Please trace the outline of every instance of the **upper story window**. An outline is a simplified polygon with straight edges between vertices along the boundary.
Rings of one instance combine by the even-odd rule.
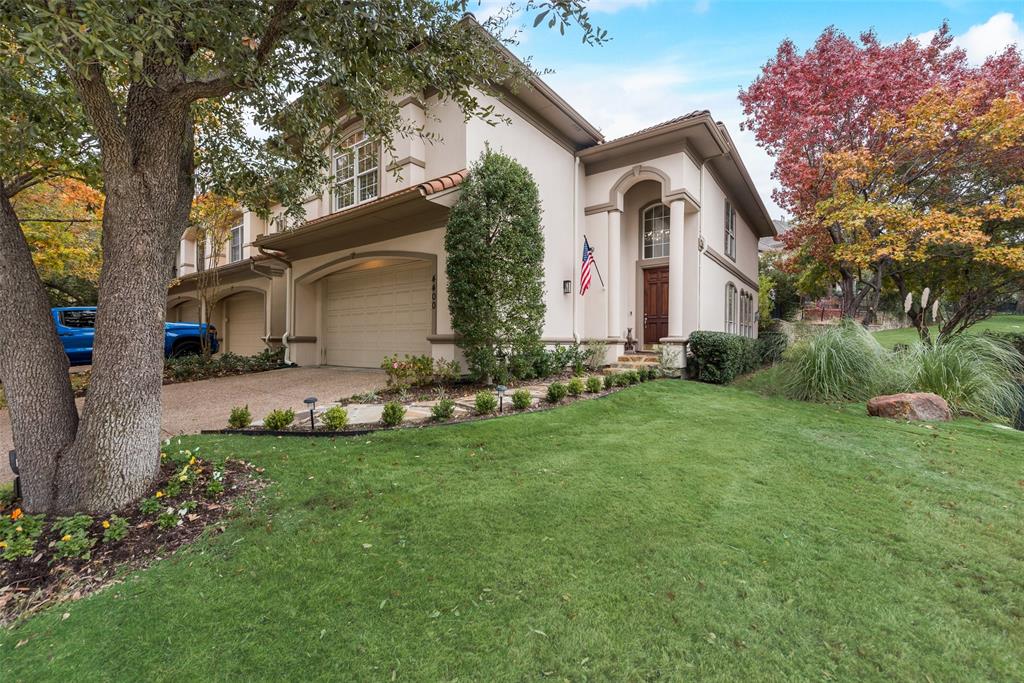
[[[738,296],[737,288],[731,282],[726,285],[725,298],[725,331],[733,334],[737,334],[737,318]]]
[[[724,247],[726,256],[734,260],[736,259],[736,229],[735,225],[736,217],[736,212],[730,201],[726,200],[725,204],[724,225]]]
[[[195,254],[196,258],[196,271],[204,271],[206,268],[206,251],[205,238],[201,238],[196,240],[196,250]]]
[[[670,209],[662,204],[656,204],[644,210],[642,214],[642,224],[643,258],[647,259],[669,256],[670,220]]]
[[[336,149],[333,162],[334,168],[333,209],[338,211],[375,198],[379,195],[379,160],[378,145],[360,132],[353,143]]]
[[[230,234],[229,251],[229,262],[235,262],[241,260],[242,256],[243,236],[243,225],[233,227]]]

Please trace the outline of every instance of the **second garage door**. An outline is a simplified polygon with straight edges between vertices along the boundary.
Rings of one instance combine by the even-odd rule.
[[[223,332],[225,339],[224,350],[241,355],[255,355],[266,348],[262,338],[266,335],[264,296],[253,291],[230,296],[222,301],[220,305],[225,306],[226,328]]]
[[[426,337],[432,333],[432,263],[417,262],[411,264],[345,273],[329,276],[324,284],[323,343],[325,364],[358,367],[379,367],[384,356],[393,354],[408,355],[429,354],[430,344]]]

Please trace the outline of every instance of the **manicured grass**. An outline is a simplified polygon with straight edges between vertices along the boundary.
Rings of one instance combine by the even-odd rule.
[[[930,427],[868,418],[857,407],[833,408],[766,398],[751,391],[663,380],[557,410],[497,420],[333,441],[238,437],[189,438],[209,456],[245,456],[264,466],[273,484],[262,509],[231,522],[224,533],[80,602],[53,608],[0,637],[0,670],[5,681],[84,680],[558,680],[1022,680],[1024,674],[1024,528],[1021,475],[1024,434],[967,420]]]
[[[1008,314],[996,315],[969,328],[968,333],[979,333],[985,331],[1010,332],[1024,333],[1024,316]],[[916,329],[912,327],[874,332],[875,336],[882,345],[891,348],[896,344],[910,344],[919,339]],[[932,327],[931,331],[933,338],[938,331],[938,327]]]

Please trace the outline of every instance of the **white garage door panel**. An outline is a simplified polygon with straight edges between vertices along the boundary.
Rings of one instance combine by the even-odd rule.
[[[432,324],[431,280],[433,267],[426,263],[413,264],[337,275],[327,278],[324,291],[324,344],[326,364],[377,368],[385,355],[426,354],[431,351],[427,336],[431,334]]]
[[[231,296],[223,301],[226,306],[227,325],[226,336],[226,350],[236,354],[245,355],[254,355],[264,350],[265,346],[262,340],[266,333],[265,328],[265,310],[263,296],[257,293],[244,293]]]

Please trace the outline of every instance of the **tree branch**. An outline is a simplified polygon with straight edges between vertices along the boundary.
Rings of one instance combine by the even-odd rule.
[[[174,89],[174,93],[190,102],[200,99],[223,97],[239,89],[248,87],[248,83],[238,80],[234,72],[222,72],[215,76],[205,79],[186,81]],[[257,68],[264,64],[284,34],[286,23],[290,16],[297,8],[298,0],[277,0],[266,29],[259,39],[255,50],[254,61]]]
[[[79,97],[86,115],[90,120],[100,140],[101,145],[107,147],[107,152],[115,152],[120,148],[123,152],[127,137],[126,128],[105,81],[102,67],[98,64],[91,64],[88,68],[88,76],[83,76],[73,68],[68,70],[68,74],[79,93]]]

